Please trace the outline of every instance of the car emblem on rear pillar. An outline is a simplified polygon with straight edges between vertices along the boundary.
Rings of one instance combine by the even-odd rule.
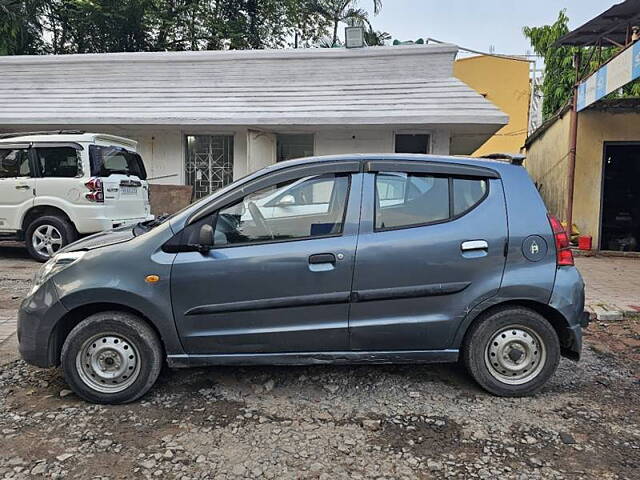
[[[529,261],[536,262],[542,260],[546,255],[548,249],[546,241],[541,236],[533,235],[528,237],[523,241],[522,248],[523,254]]]

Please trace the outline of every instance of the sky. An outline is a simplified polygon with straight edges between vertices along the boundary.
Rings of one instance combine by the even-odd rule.
[[[379,15],[371,18],[374,29],[389,32],[393,39],[412,40],[429,37],[475,50],[488,51],[493,47],[496,53],[521,55],[533,52],[522,32],[523,26],[536,26],[553,23],[561,9],[567,9],[571,29],[578,27],[622,0],[383,0],[383,8]],[[373,0],[359,0],[359,5],[371,11]]]

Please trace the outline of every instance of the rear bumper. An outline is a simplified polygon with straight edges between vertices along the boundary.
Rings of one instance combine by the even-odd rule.
[[[578,270],[574,267],[559,267],[557,272],[553,291],[549,305],[562,314],[566,321],[566,326],[560,337],[563,356],[579,361],[581,355],[582,345],[582,331],[588,324],[590,320],[589,314],[584,309],[585,299],[584,286],[584,282]]]

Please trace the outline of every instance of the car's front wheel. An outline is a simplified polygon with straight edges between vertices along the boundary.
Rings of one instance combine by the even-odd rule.
[[[64,343],[61,355],[61,361],[65,379],[74,392],[87,401],[105,404],[120,404],[134,401],[146,393],[154,384],[161,370],[163,362],[161,344],[156,332],[143,320],[130,313],[113,311],[99,313],[89,316],[72,329]]]
[[[524,396],[533,394],[540,390],[553,375],[559,363],[560,357],[560,346],[558,337],[554,329],[546,319],[536,312],[527,308],[509,307],[497,310],[479,319],[466,335],[463,347],[463,360],[468,370],[481,387],[493,394],[501,396]]]

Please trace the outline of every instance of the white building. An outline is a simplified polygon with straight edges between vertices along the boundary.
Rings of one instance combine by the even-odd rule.
[[[507,116],[465,84],[453,77],[453,62],[458,49],[452,45],[427,45],[345,49],[328,49],[135,53],[0,57],[0,132],[64,129],[76,129],[116,134],[137,140],[152,183],[195,185],[197,197],[263,166],[291,157],[342,153],[413,152],[444,154],[469,154],[507,122]]]

